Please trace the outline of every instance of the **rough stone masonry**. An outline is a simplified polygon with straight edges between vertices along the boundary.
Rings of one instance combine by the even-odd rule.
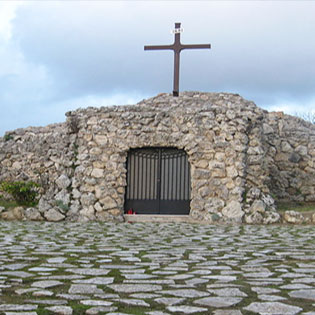
[[[184,92],[177,99],[166,93],[143,101],[135,105],[80,109],[66,113],[67,119],[65,123],[50,125],[46,127],[18,129],[7,133],[0,141],[0,181],[17,180],[32,180],[41,184],[41,196],[38,206],[34,208],[16,210],[15,216],[23,219],[57,221],[65,220],[76,221],[87,221],[91,220],[106,221],[115,220],[122,221],[126,186],[126,162],[128,151],[133,148],[156,147],[170,147],[182,149],[187,153],[191,172],[191,189],[190,216],[194,219],[211,222],[219,222],[272,223],[279,222],[280,216],[276,209],[274,199],[285,201],[315,201],[315,126],[301,119],[280,113],[265,111],[236,94],[218,93]]]

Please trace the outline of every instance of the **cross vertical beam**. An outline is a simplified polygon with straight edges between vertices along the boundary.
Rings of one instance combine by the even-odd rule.
[[[181,44],[180,39],[180,34],[182,31],[181,27],[180,29],[181,24],[182,23],[175,23],[175,27],[174,34],[175,34],[174,43],[171,45],[164,45],[144,46],[144,50],[173,50],[174,52],[174,75],[173,92],[173,96],[177,97],[179,94],[179,80],[180,60],[180,52],[184,49],[210,49],[212,45],[208,44],[200,44],[192,45],[194,44],[187,45]]]

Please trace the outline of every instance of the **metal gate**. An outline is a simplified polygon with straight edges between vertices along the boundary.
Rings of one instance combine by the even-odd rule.
[[[169,214],[178,215],[189,214],[190,206],[190,168],[187,156],[184,150],[172,148],[143,148],[139,149],[130,149],[127,161],[127,185],[125,203],[125,211],[132,209],[138,214]]]

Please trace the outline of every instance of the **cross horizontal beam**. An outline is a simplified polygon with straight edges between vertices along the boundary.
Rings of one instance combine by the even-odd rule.
[[[179,94],[179,72],[180,56],[180,52],[185,49],[210,49],[212,45],[208,44],[181,44],[180,39],[180,27],[181,23],[175,23],[175,39],[173,44],[171,45],[156,45],[144,46],[144,50],[173,50],[174,52],[174,81],[173,96],[178,96]]]
[[[208,44],[190,44],[182,45],[184,44],[176,45],[175,43],[171,45],[156,45],[144,46],[144,50],[178,50],[180,51],[186,49],[210,49],[212,45]]]

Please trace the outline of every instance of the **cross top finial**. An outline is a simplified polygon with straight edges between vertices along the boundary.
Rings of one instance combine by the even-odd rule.
[[[174,43],[171,45],[166,45],[144,46],[144,50],[173,50],[174,52],[174,77],[173,96],[178,96],[179,94],[179,74],[180,54],[181,50],[186,49],[200,49],[211,48],[210,44],[185,45],[181,44],[180,39],[181,27],[180,29],[181,24],[182,23],[179,22],[175,23],[175,28],[174,32],[175,36]]]

